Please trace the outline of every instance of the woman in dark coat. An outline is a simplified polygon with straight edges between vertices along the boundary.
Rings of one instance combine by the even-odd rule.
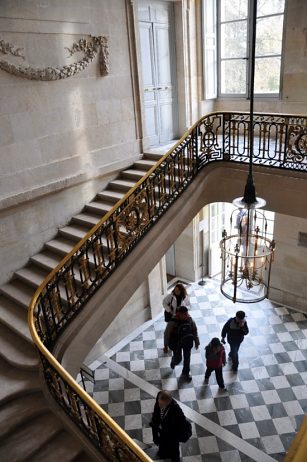
[[[179,442],[182,436],[182,431],[186,426],[187,421],[180,407],[167,391],[160,391],[157,396],[151,423],[154,443],[159,446],[158,454],[161,459],[165,459],[169,458],[173,462],[180,462]]]

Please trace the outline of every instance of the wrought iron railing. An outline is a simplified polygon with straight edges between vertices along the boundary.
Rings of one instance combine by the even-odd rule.
[[[100,221],[74,248],[49,275],[34,294],[29,311],[29,324],[33,339],[40,352],[46,381],[52,394],[77,425],[83,430],[98,449],[110,460],[125,461],[150,461],[148,457],[128,436],[90,397],[74,380],[50,353],[61,333],[146,233],[168,209],[193,180],[200,170],[207,164],[218,161],[245,163],[249,163],[249,114],[236,112],[211,113],[200,119],[181,139]],[[253,160],[254,164],[281,169],[307,171],[307,117],[295,115],[265,114],[254,114],[254,141]]]

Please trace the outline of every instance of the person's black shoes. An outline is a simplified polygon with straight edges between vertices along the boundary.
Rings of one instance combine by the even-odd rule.
[[[181,374],[181,377],[185,380],[189,382],[192,380],[192,376],[189,374]]]

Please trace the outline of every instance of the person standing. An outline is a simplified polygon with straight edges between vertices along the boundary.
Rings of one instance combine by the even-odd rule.
[[[182,360],[183,355],[183,364],[182,377],[189,381],[193,379],[190,375],[190,366],[191,350],[194,344],[197,350],[200,344],[198,335],[197,326],[189,314],[186,306],[180,306],[172,323],[172,329],[170,333],[168,345],[173,352],[170,366],[173,370]]]
[[[179,462],[180,458],[179,445],[180,441],[187,441],[192,433],[191,425],[187,420],[183,412],[178,404],[167,391],[159,391],[157,395],[151,422],[154,443],[159,447],[158,452],[159,459],[169,459],[173,462]]]
[[[177,310],[181,305],[187,306],[191,305],[190,304],[189,298],[186,290],[183,284],[179,283],[175,285],[175,286],[172,292],[165,297],[163,301],[164,313],[165,322],[169,322],[175,317]],[[167,323],[164,333],[164,350],[163,348],[164,353],[168,353],[168,339],[170,328]]]
[[[232,361],[232,371],[237,373],[239,363],[238,352],[241,344],[244,339],[245,335],[249,334],[249,329],[246,320],[244,311],[237,311],[236,316],[228,320],[223,327],[221,334],[222,341],[225,345],[225,338],[227,334],[227,341],[230,346],[230,350],[229,357]]]
[[[206,355],[206,366],[207,366],[205,374],[205,379],[204,383],[207,384],[209,383],[209,378],[212,372],[215,371],[216,378],[219,388],[225,390],[222,368],[226,363],[226,359],[225,350],[223,346],[218,338],[213,338],[209,344],[205,347]]]

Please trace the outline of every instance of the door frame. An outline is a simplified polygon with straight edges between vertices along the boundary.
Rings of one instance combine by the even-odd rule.
[[[142,111],[142,118],[144,138],[144,144],[149,147],[160,146],[168,143],[173,140],[162,140],[163,132],[160,131],[161,126],[160,121],[161,111],[165,102],[159,93],[156,94],[155,99],[157,106],[157,111],[155,117],[157,120],[157,132],[158,142],[151,145],[151,138],[146,133],[146,120],[144,94],[145,89],[143,84],[142,71],[141,49],[140,38],[140,23],[147,23],[152,25],[153,41],[153,54],[155,59],[157,55],[158,45],[156,41],[156,31],[159,27],[167,24],[171,36],[169,40],[170,48],[170,65],[172,93],[172,99],[171,106],[173,129],[173,139],[178,138],[179,128],[178,92],[177,77],[176,39],[174,5],[173,1],[149,0],[137,0],[136,11],[136,22],[138,42],[138,64],[140,87],[140,95]],[[151,6],[160,5],[166,5],[169,13],[169,23],[164,22],[155,21],[153,20]],[[148,20],[139,16],[139,6],[147,7],[149,11],[148,14]],[[155,78],[157,80],[158,67],[156,65],[154,70]]]
[[[200,94],[197,83],[198,79],[191,79],[191,72],[189,67],[193,57],[195,57],[195,68],[198,55],[198,47],[201,43],[202,38],[195,29],[195,17],[200,17],[201,13],[201,2],[191,3],[189,0],[173,1],[175,14],[175,35],[177,86],[178,120],[178,130],[179,134],[184,133],[200,115],[199,108],[199,99],[194,96]],[[133,100],[136,138],[139,144],[139,152],[144,152],[148,147],[148,141],[145,134],[143,99],[143,90],[142,75],[140,57],[140,45],[138,27],[138,5],[141,0],[125,0],[127,23],[128,46],[129,50]],[[212,110],[211,105],[209,110]]]

